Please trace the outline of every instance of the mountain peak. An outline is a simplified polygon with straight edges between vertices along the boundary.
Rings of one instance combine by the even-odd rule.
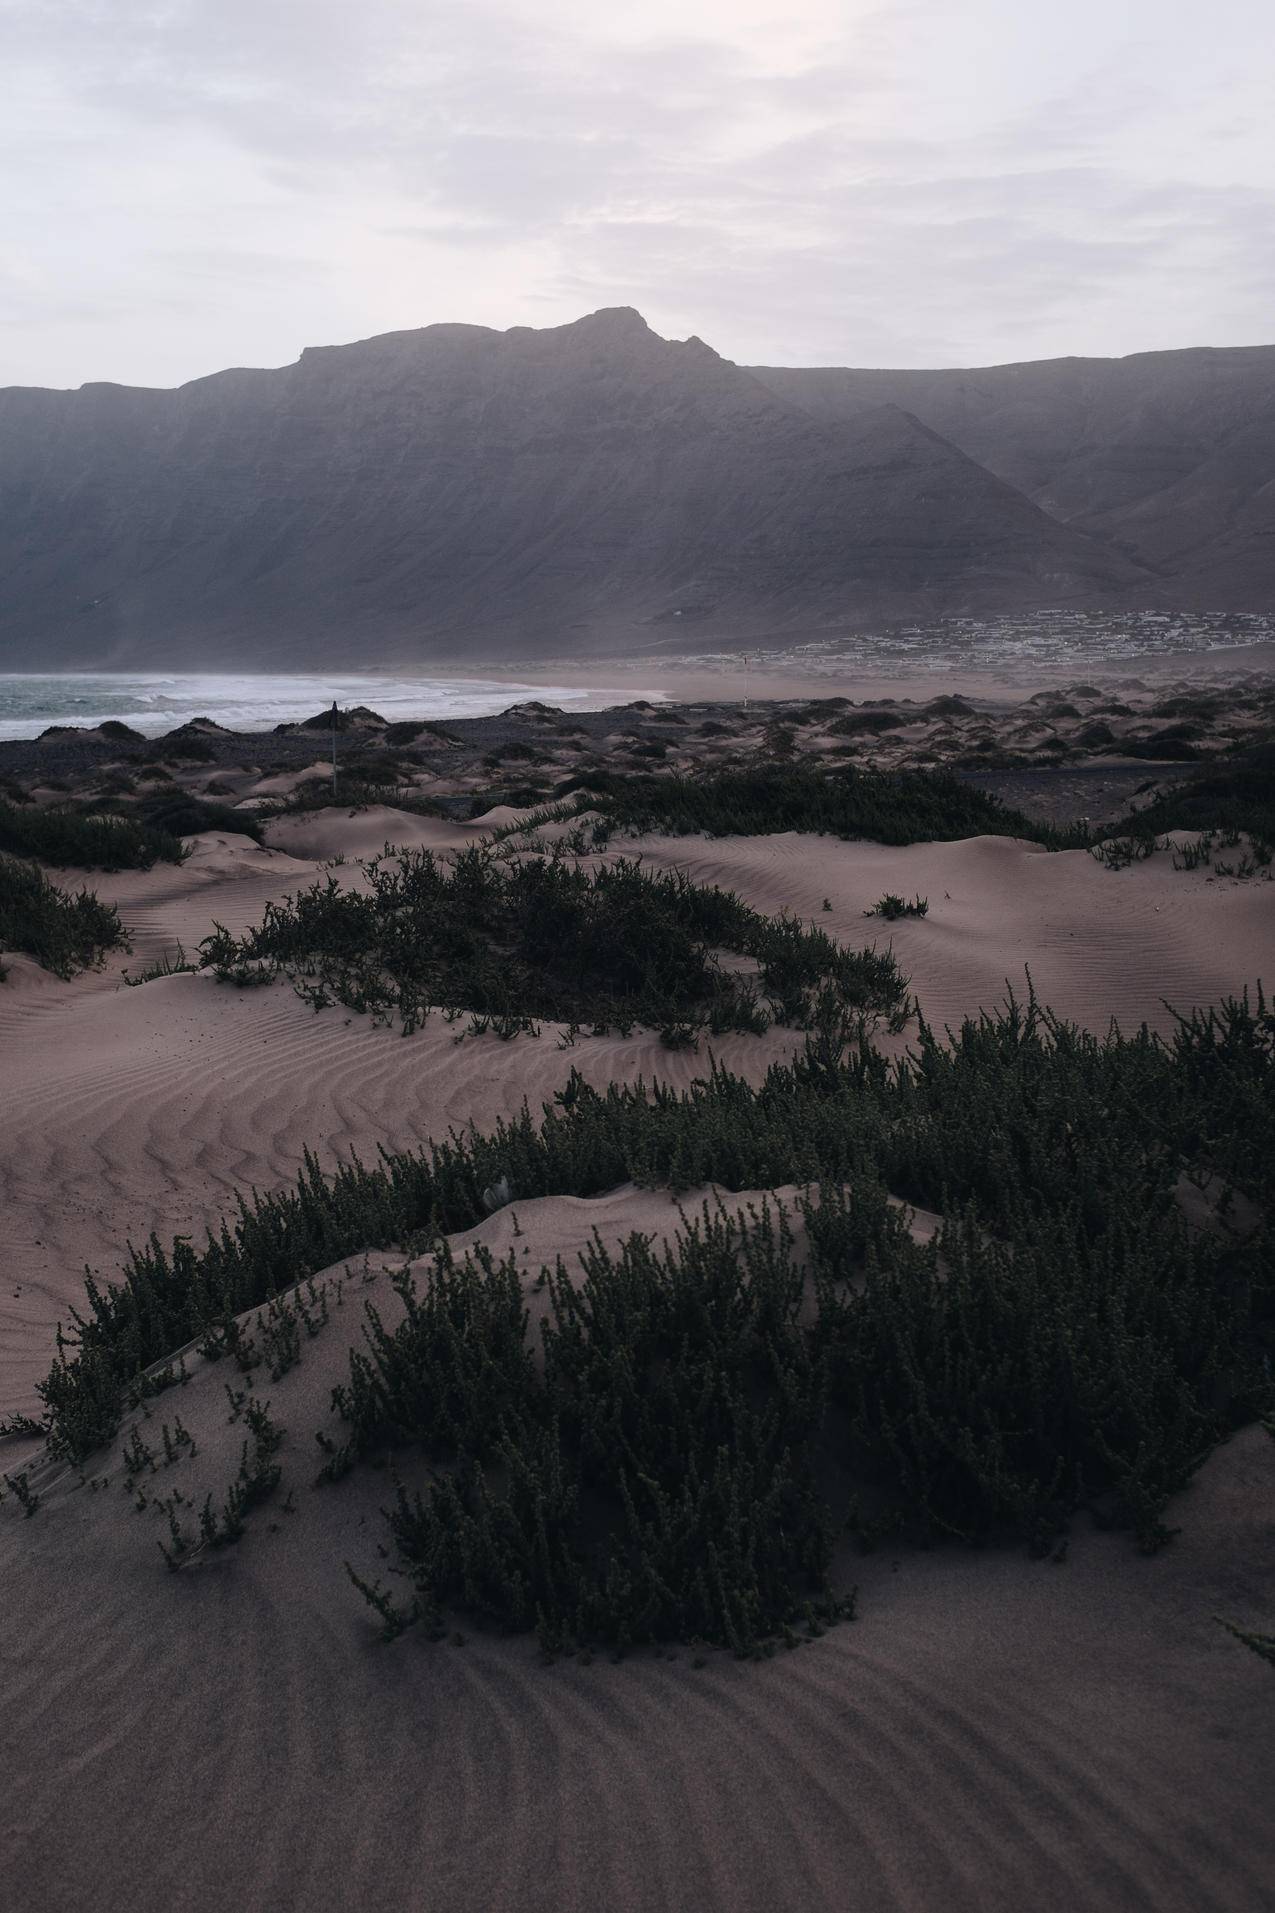
[[[616,338],[645,336],[654,337],[652,330],[640,312],[632,306],[602,307],[562,329],[578,332],[586,331],[590,333]]]

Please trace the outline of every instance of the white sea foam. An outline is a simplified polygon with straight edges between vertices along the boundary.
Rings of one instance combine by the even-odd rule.
[[[354,676],[119,674],[82,674],[0,674],[0,740],[32,738],[54,723],[88,728],[108,719],[120,720],[146,736],[166,732],[195,717],[208,717],[231,731],[267,730],[279,723],[310,717],[336,701],[342,707],[366,705],[390,720],[413,717],[439,720],[492,714],[527,698],[566,707],[588,704],[595,696],[587,689],[456,678],[399,678]]]

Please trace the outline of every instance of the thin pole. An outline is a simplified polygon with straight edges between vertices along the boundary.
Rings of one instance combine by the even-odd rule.
[[[332,732],[332,782],[334,801],[337,793],[337,734],[338,714],[336,700],[334,699],[331,716]]]

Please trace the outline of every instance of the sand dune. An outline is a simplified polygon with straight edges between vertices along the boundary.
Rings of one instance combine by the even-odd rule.
[[[471,823],[431,817],[383,806],[372,806],[348,812],[337,808],[276,818],[267,826],[268,843],[294,857],[321,862],[341,855],[350,860],[368,858],[380,852],[388,841],[441,854],[461,848],[507,822],[516,821],[522,813],[501,809]]]
[[[163,1518],[131,1508],[118,1447],[95,1463],[98,1492],[63,1481],[31,1527],[7,1523],[6,1635],[23,1646],[0,1661],[8,1763],[6,1845],[27,1907],[340,1908],[367,1903],[468,1910],[879,1907],[1217,1909],[1262,1907],[1275,1861],[1275,1828],[1266,1809],[1275,1770],[1265,1673],[1210,1617],[1255,1618],[1275,1567],[1275,1530],[1256,1515],[1275,1488],[1275,1447],[1255,1429],[1220,1451],[1182,1501],[1183,1535],[1168,1554],[1147,1562],[1122,1538],[1078,1532],[1065,1567],[1007,1556],[880,1554],[841,1561],[838,1578],[860,1585],[861,1618],[767,1665],[676,1655],[542,1668],[528,1642],[381,1643],[339,1564],[375,1575],[385,1482],[371,1470],[316,1489],[310,1430],[322,1422],[361,1292],[393,1319],[384,1256],[351,1271],[345,1308],[268,1396],[290,1434],[280,1455],[296,1506],[260,1510],[239,1546],[166,1575],[156,1545]],[[590,1203],[552,1198],[522,1206],[516,1238],[505,1211],[456,1243],[525,1248],[530,1271],[544,1256],[641,1229],[660,1236],[678,1224],[668,1197],[629,1189]],[[155,1417],[180,1413],[199,1455],[151,1481],[199,1498],[232,1474],[242,1428],[227,1423],[222,1369],[194,1362],[190,1386],[156,1404]]]
[[[314,880],[319,868],[316,860],[265,847],[238,833],[212,833],[188,839],[189,853],[182,865],[159,863],[146,870],[129,869],[113,872],[48,869],[45,874],[61,889],[74,892],[84,886],[118,908],[132,948],[128,954],[113,954],[102,972],[84,974],[60,987],[60,1000],[68,1001],[88,992],[117,987],[121,971],[137,971],[167,955],[172,957],[179,942],[191,958],[218,921],[239,935],[260,920],[267,902],[279,900]],[[0,1031],[4,1030],[8,999],[0,993]]]
[[[928,1908],[1255,1909],[1267,1905],[1275,1864],[1270,1675],[1212,1620],[1266,1625],[1275,1570],[1275,1445],[1252,1429],[1214,1456],[1174,1513],[1184,1532],[1155,1560],[1080,1526],[1063,1567],[1006,1554],[879,1554],[840,1562],[839,1579],[861,1584],[861,1619],[771,1664],[655,1659],[542,1668],[527,1641],[381,1645],[340,1563],[374,1575],[387,1479],[371,1469],[316,1490],[314,1438],[358,1327],[362,1272],[356,1264],[343,1311],[268,1396],[289,1433],[281,1458],[297,1511],[259,1510],[242,1544],[169,1576],[159,1556],[160,1516],[131,1510],[118,1445],[93,1463],[98,1492],[61,1473],[34,1522],[0,1507],[5,1606],[0,1707],[6,1730],[6,1901],[19,1909],[325,1909],[372,1904],[438,1910]],[[290,1182],[308,1145],[327,1164],[540,1105],[577,1066],[591,1082],[700,1074],[705,1056],[663,1050],[654,1037],[467,1039],[437,1016],[409,1040],[338,1008],[315,1014],[284,984],[241,993],[188,974],[123,989],[117,968],[63,985],[21,961],[0,994],[0,1158],[9,1280],[0,1291],[0,1411],[26,1410],[88,1263],[110,1276],[126,1239],[195,1231],[230,1211],[237,1190]],[[733,888],[761,909],[789,908],[851,942],[891,942],[935,1024],[993,1004],[1029,965],[1043,1001],[1091,1026],[1169,1021],[1159,1002],[1208,1003],[1272,968],[1275,886],[1173,872],[1166,856],[1121,872],[996,838],[900,850],[792,836],[749,840],[647,839],[624,850]],[[335,854],[368,855],[390,835],[446,850],[473,830],[395,813],[336,813],[275,824],[267,850],[232,836],[202,838],[186,866],[93,879],[121,907],[139,962],[199,940],[215,919],[241,930]],[[455,1243],[515,1250],[528,1271],[589,1241],[677,1228],[678,1204],[628,1186],[599,1199],[545,1198],[503,1210]],[[234,1473],[242,1429],[227,1422],[224,1369],[194,1363],[189,1387],[156,1403],[157,1421],[179,1412],[200,1449],[170,1477],[196,1500]],[[800,1039],[781,1031],[715,1042],[722,1060],[755,1078]],[[886,890],[930,897],[926,919],[885,925],[861,914]],[[369,1258],[367,1292],[392,1311],[384,1255]],[[24,1466],[33,1449],[8,1443],[3,1466]]]
[[[1041,1000],[1066,1018],[1102,1032],[1112,1018],[1131,1030],[1143,1021],[1163,1031],[1173,1023],[1162,998],[1182,1009],[1214,1002],[1248,982],[1275,974],[1275,882],[1216,879],[1209,870],[1175,871],[1168,852],[1120,871],[1108,871],[1085,851],[1053,853],[1014,839],[983,837],[952,843],[892,847],[787,833],[763,838],[646,837],[633,846],[652,867],[685,869],[696,881],[720,884],[769,914],[788,908],[853,945],[893,946],[929,1021],[938,1028],[1003,999],[1007,979],[1021,995],[1028,967]],[[888,923],[864,916],[886,892],[929,899],[925,918]]]
[[[537,1112],[575,1067],[597,1086],[654,1074],[683,1085],[705,1069],[704,1057],[664,1050],[655,1036],[583,1038],[563,1050],[557,1024],[510,1044],[491,1036],[455,1041],[466,1025],[435,1018],[408,1040],[338,1008],[315,1014],[285,984],[241,994],[204,977],[178,976],[107,994],[88,992],[60,1003],[55,1033],[44,998],[24,1016],[13,1012],[1,1036],[12,1097],[0,1111],[0,1148],[11,1282],[0,1294],[0,1412],[30,1408],[30,1384],[46,1368],[56,1323],[82,1295],[85,1263],[111,1276],[126,1240],[201,1230],[232,1210],[237,1190],[291,1183],[309,1146],[326,1167],[354,1153],[374,1160],[378,1144],[404,1149],[472,1121],[484,1127],[528,1104]],[[795,1047],[792,1033],[776,1031],[763,1040],[731,1035],[713,1043],[721,1061],[755,1076]]]
[[[186,865],[97,877],[99,893],[118,903],[135,949],[107,972],[60,985],[27,962],[0,994],[0,1036],[11,1093],[0,1113],[0,1148],[12,1281],[0,1295],[0,1412],[26,1407],[55,1326],[80,1294],[85,1263],[110,1275],[126,1239],[201,1229],[232,1207],[236,1189],[291,1182],[309,1145],[324,1163],[445,1134],[450,1127],[540,1106],[577,1066],[595,1084],[655,1075],[683,1084],[705,1069],[706,1053],[666,1051],[652,1035],[582,1039],[562,1050],[557,1025],[507,1045],[492,1037],[455,1042],[463,1027],[435,1019],[407,1041],[339,1008],[315,1014],[283,984],[243,994],[185,975],[122,990],[117,971],[199,943],[217,919],[238,932],[258,920],[265,905],[309,882],[345,839],[351,860],[396,837],[442,850],[473,840],[472,828],[388,811],[288,820],[291,851],[230,836],[198,838]],[[930,1021],[940,1027],[997,1002],[1030,971],[1043,1002],[1090,1027],[1172,1024],[1163,999],[1180,1006],[1209,1003],[1271,971],[1275,947],[1275,885],[1173,871],[1168,854],[1114,873],[1083,852],[1053,854],[1000,837],[899,849],[788,834],[754,839],[650,838],[624,845],[624,853],[731,888],[763,911],[793,910],[852,944],[892,945]],[[754,1080],[798,1042],[790,1031],[715,1039],[713,1053]],[[927,917],[888,924],[862,915],[887,890],[930,898]]]

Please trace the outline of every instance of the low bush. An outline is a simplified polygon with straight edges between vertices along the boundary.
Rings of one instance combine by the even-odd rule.
[[[906,1012],[906,984],[890,956],[847,952],[825,935],[786,919],[766,919],[721,890],[696,886],[680,874],[651,876],[625,859],[592,871],[558,858],[505,859],[487,846],[473,846],[443,863],[424,850],[390,850],[363,864],[368,890],[353,892],[330,876],[281,904],[268,904],[262,924],[237,940],[220,931],[202,947],[216,974],[231,981],[261,963],[284,971],[317,1003],[332,999],[415,1026],[432,1006],[467,1009],[482,1017],[548,1018],[603,1027],[761,1029],[772,1019],[809,1025],[823,992],[831,991],[843,1011],[894,1017]],[[757,982],[721,968],[712,953],[719,947],[756,960]]]
[[[1275,744],[1268,743],[1181,780],[1136,815],[1124,820],[1122,828],[1153,839],[1171,830],[1192,829],[1242,832],[1270,844],[1275,843]]]
[[[545,751],[521,740],[515,739],[495,747],[485,755],[483,762],[489,768],[494,769],[504,762],[516,761],[539,765],[549,761]]]
[[[424,795],[413,785],[404,785],[382,780],[371,772],[366,778],[341,771],[335,796],[330,778],[310,778],[301,783],[283,800],[273,804],[260,816],[285,815],[335,809],[351,812],[376,807],[393,808],[407,813],[432,816],[442,814],[441,806],[433,799]]]
[[[33,858],[57,867],[108,870],[151,867],[156,861],[181,862],[184,852],[178,833],[152,820],[91,814],[66,808],[45,809],[25,806],[20,809],[0,800],[0,852]]]
[[[23,952],[59,977],[68,978],[80,970],[98,966],[109,949],[128,947],[117,910],[84,889],[73,895],[54,887],[32,863],[0,854],[0,949]]]
[[[1136,759],[1154,762],[1192,762],[1200,756],[1190,736],[1181,734],[1198,727],[1175,726],[1155,735],[1140,737],[1126,737],[1118,746],[1122,755]]]
[[[662,1253],[635,1235],[614,1256],[597,1243],[582,1258],[582,1280],[547,1271],[549,1311],[535,1362],[517,1260],[480,1255],[458,1268],[444,1252],[424,1287],[401,1275],[402,1325],[389,1334],[375,1309],[334,1404],[351,1429],[342,1465],[404,1447],[423,1451],[433,1470],[427,1491],[400,1491],[389,1524],[422,1618],[438,1627],[444,1606],[460,1606],[506,1629],[536,1628],[547,1650],[693,1637],[745,1653],[803,1620],[817,1628],[845,1606],[828,1581],[834,1533],[847,1527],[867,1546],[887,1535],[975,1543],[1012,1537],[1042,1553],[1053,1547],[1078,1507],[1133,1533],[1148,1552],[1169,1538],[1162,1512],[1214,1441],[1273,1397],[1260,1346],[1273,1299],[1257,1248],[1194,1236],[1162,1178],[1145,1172],[1134,1219],[1109,1184],[1088,1208],[1047,1201],[1012,1220],[1002,1200],[968,1189],[963,1210],[922,1248],[866,1166],[846,1185],[828,1185],[802,1205],[809,1243],[804,1267],[794,1256],[786,1220],[765,1211],[740,1221],[707,1212]]]
[[[134,1249],[118,1283],[93,1280],[42,1388],[51,1446],[80,1460],[110,1436],[146,1370],[300,1281],[357,1252],[467,1230],[486,1215],[493,1188],[517,1203],[547,1194],[597,1195],[627,1181],[683,1189],[715,1182],[735,1190],[818,1183],[808,1229],[832,1289],[821,1304],[841,1407],[863,1431],[851,1516],[867,1538],[880,1520],[976,1537],[1008,1527],[1034,1538],[1084,1502],[1155,1541],[1165,1497],[1228,1427],[1272,1408],[1275,1295],[1270,1219],[1275,1179],[1275,1017],[1260,992],[1180,1019],[1170,1042],[1146,1032],[1090,1037],[1031,1003],[967,1021],[944,1043],[923,1024],[915,1053],[892,1064],[862,1045],[840,1050],[813,1033],[804,1056],[754,1089],[720,1069],[682,1095],[637,1084],[598,1094],[575,1073],[537,1123],[525,1109],[515,1121],[325,1176],[310,1159],[294,1191],[241,1199],[238,1214],[199,1247],[188,1239]],[[884,1191],[951,1217],[935,1255],[907,1246],[890,1220]],[[1184,1174],[1209,1191],[1215,1227],[1191,1227],[1178,1201]],[[413,1425],[398,1408],[381,1423],[382,1436]],[[754,1401],[767,1394],[762,1359]],[[639,1372],[657,1380],[662,1357]]]
[[[560,784],[557,792],[588,791],[590,801],[620,827],[684,834],[729,835],[805,831],[897,844],[951,840],[981,834],[1021,837],[1054,848],[1071,848],[1088,842],[1082,828],[1060,829],[1032,820],[945,772],[818,768],[809,764],[761,764],[693,775],[618,775],[592,771]]]
[[[217,761],[218,753],[207,738],[194,732],[183,735],[176,733],[150,743],[142,756],[160,768],[166,763],[189,764],[211,764]]]
[[[182,943],[177,941],[174,953],[166,950],[156,959],[134,974],[124,971],[122,979],[127,987],[138,987],[148,982],[182,974],[195,974],[199,966],[187,959]]]
[[[216,802],[209,802],[184,792],[174,791],[151,794],[141,800],[138,809],[145,826],[152,830],[177,838],[208,832],[229,832],[248,836],[259,844],[262,840],[261,823],[252,813],[238,810]]]
[[[845,1608],[826,1588],[834,1523],[816,1488],[813,1450],[826,1392],[826,1361],[800,1322],[804,1286],[781,1231],[708,1217],[663,1255],[637,1235],[614,1257],[598,1246],[585,1253],[583,1283],[550,1273],[542,1372],[533,1362],[516,1260],[496,1266],[488,1255],[456,1268],[443,1256],[424,1289],[400,1277],[406,1320],[393,1336],[371,1314],[367,1352],[354,1355],[349,1384],[335,1397],[359,1453],[410,1442],[438,1465],[426,1493],[401,1492],[390,1520],[394,1538],[415,1582],[418,1614],[438,1625],[443,1605],[460,1606],[506,1629],[537,1628],[545,1649],[693,1638],[747,1651],[781,1625],[804,1619],[817,1625]]]
[[[876,916],[892,921],[907,917],[924,917],[928,911],[928,900],[917,895],[911,902],[893,893],[885,893],[870,910],[865,912],[865,916]]]
[[[836,718],[827,728],[833,734],[848,737],[877,735],[902,727],[911,720],[891,711],[862,709],[849,712]]]

